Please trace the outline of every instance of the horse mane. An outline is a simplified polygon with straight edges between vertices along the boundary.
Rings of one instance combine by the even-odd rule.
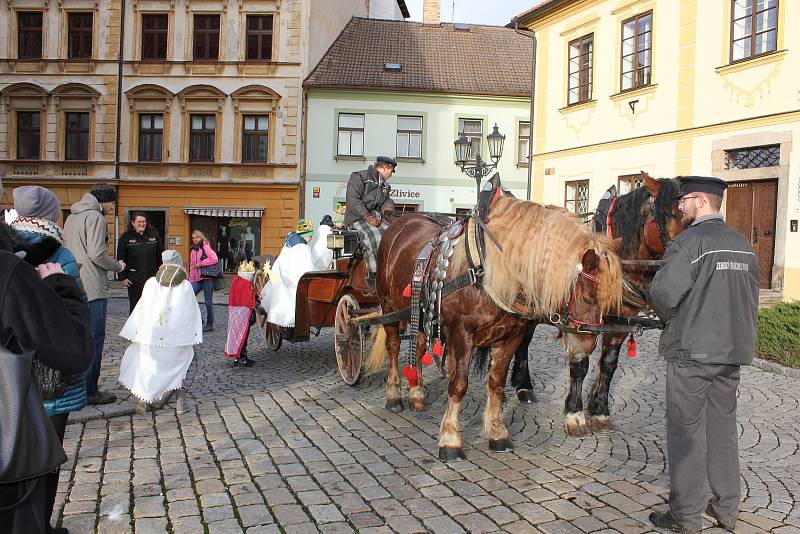
[[[620,252],[626,256],[636,255],[640,246],[640,234],[642,227],[646,224],[647,214],[642,208],[642,204],[652,195],[643,185],[636,189],[619,197],[611,216],[611,223],[614,236],[623,238],[622,247]],[[666,227],[667,219],[672,216],[672,204],[678,193],[679,185],[677,181],[669,178],[661,178],[657,180],[660,184],[659,192],[655,201],[653,217],[662,228]]]
[[[503,195],[497,199],[491,211],[488,227],[502,244],[503,253],[487,237],[484,285],[490,294],[504,303],[512,303],[521,296],[529,316],[545,316],[561,312],[565,303],[571,296],[579,274],[582,269],[581,260],[587,250],[593,249],[600,258],[600,268],[597,287],[597,302],[603,313],[617,309],[621,302],[621,288],[622,274],[621,265],[609,239],[602,235],[593,233],[573,214],[560,207],[549,207]],[[467,261],[463,241],[455,250],[453,263]],[[474,245],[470,233],[470,249]]]

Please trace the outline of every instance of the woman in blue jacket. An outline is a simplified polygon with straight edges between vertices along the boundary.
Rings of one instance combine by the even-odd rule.
[[[45,263],[59,263],[63,271],[74,278],[83,293],[79,275],[79,267],[72,253],[64,246],[63,236],[58,223],[60,212],[60,203],[54,194],[48,189],[38,186],[24,186],[14,189],[13,196],[17,218],[10,222],[12,227],[23,241],[22,247],[17,247],[26,252],[25,261],[35,267]],[[83,409],[87,403],[84,373],[72,374],[68,388],[58,397],[44,401],[44,405],[62,444],[68,419],[69,413]],[[57,491],[59,470],[47,475],[45,481],[46,495],[45,520],[49,521]]]

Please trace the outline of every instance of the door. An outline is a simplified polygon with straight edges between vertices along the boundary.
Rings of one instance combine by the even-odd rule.
[[[727,193],[726,214],[727,222],[747,238],[756,254],[758,259],[760,275],[760,288],[765,289],[771,288],[772,280],[772,271],[774,255],[777,199],[777,180],[768,180],[753,182],[736,182],[730,183]]]

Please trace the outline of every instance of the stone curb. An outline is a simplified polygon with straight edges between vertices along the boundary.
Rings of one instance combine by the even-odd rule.
[[[789,368],[778,363],[758,358],[754,358],[751,365],[764,371],[782,375],[792,378],[800,379],[800,369]]]

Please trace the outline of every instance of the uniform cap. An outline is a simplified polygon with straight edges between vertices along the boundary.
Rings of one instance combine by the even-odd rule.
[[[728,186],[727,182],[719,178],[714,177],[694,176],[684,176],[679,178],[680,184],[680,190],[679,197],[682,197],[690,193],[697,192],[712,194],[722,197],[725,190]]]
[[[394,159],[390,157],[386,156],[378,156],[376,159],[376,163],[381,164],[387,164],[392,166],[393,170],[395,170],[397,166],[397,161]]]

